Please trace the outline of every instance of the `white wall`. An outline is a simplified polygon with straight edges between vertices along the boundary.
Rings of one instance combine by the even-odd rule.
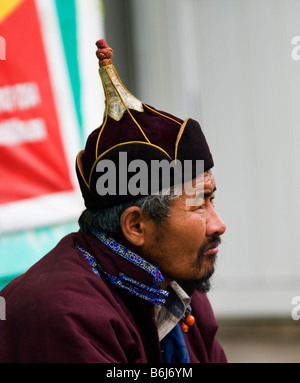
[[[133,0],[134,22],[138,84],[137,96],[145,102],[183,118],[190,116],[198,120],[205,132],[215,160],[214,172],[218,188],[216,205],[227,226],[210,296],[217,316],[281,315],[291,317],[292,297],[300,294],[300,243],[299,238],[300,218],[300,61],[293,60],[291,53],[294,47],[291,43],[294,36],[300,35],[300,2],[296,0]]]

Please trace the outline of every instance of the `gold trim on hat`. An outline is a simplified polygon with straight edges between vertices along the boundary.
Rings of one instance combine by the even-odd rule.
[[[141,127],[138,123],[134,118],[129,109],[135,110],[140,112],[144,111],[143,107],[143,103],[136,98],[125,88],[120,79],[113,65],[104,66],[99,68],[99,72],[105,93],[106,99],[106,105],[104,122],[98,136],[96,146],[96,159],[98,156],[98,151],[100,140],[101,135],[106,125],[108,115],[115,120],[119,121],[127,110],[131,118],[138,128],[147,142],[150,143],[150,141],[145,133]]]
[[[88,188],[90,189],[91,178],[95,167],[101,158],[109,152],[115,148],[121,146],[128,144],[141,144],[148,145],[152,147],[154,147],[162,152],[171,160],[172,160],[171,156],[163,149],[159,146],[156,145],[149,142],[139,141],[130,141],[126,142],[123,142],[115,145],[108,149],[99,156],[95,161],[91,169],[89,177]]]
[[[187,123],[190,118],[187,118],[183,123],[178,133],[175,144],[175,153],[174,158],[176,163],[177,157],[177,155],[179,143],[183,134],[184,131]]]

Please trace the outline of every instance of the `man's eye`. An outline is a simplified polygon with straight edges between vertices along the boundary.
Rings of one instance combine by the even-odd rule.
[[[209,201],[213,208],[214,206],[215,208],[215,197],[211,197],[209,200]]]

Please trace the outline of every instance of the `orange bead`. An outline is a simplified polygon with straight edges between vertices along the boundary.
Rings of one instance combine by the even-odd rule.
[[[191,315],[190,315],[186,317],[185,322],[188,326],[192,326],[195,322],[195,318]]]
[[[187,324],[183,323],[182,322],[181,327],[183,332],[188,332],[189,327],[188,326]]]

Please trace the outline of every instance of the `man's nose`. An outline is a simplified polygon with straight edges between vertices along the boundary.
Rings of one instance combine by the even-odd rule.
[[[209,219],[207,220],[206,231],[207,236],[212,236],[210,235],[216,234],[223,235],[226,230],[226,226],[224,222],[220,217],[214,208],[212,208],[210,212]]]

